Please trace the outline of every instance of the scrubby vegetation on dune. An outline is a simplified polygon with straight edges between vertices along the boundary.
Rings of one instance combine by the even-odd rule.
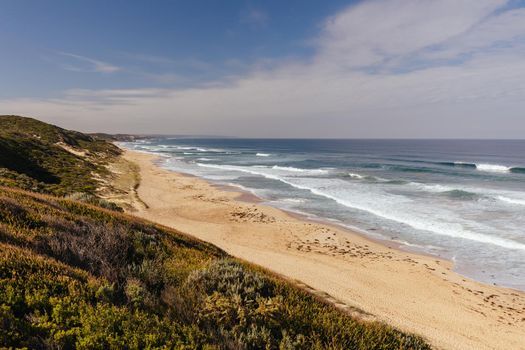
[[[88,193],[94,195],[99,184],[99,178],[107,174],[105,165],[120,154],[120,149],[105,140],[78,132],[66,130],[31,118],[4,115],[0,117],[0,185],[23,188],[31,191],[51,193],[58,195],[70,194],[76,192]]]
[[[68,199],[26,192],[3,187],[0,191],[0,347],[112,349],[136,348],[223,349],[428,349],[428,345],[419,337],[402,333],[383,324],[356,320],[281,279],[230,257],[214,246],[201,242],[169,229],[125,215]]]

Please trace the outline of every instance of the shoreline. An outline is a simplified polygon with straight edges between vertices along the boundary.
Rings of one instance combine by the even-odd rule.
[[[156,162],[161,158],[153,152],[139,151],[131,151],[147,154],[155,157],[152,161],[156,166],[164,170],[180,175],[200,180],[206,182],[216,189],[233,193],[236,195],[235,200],[242,202],[259,204],[269,206],[281,211],[294,218],[303,221],[329,226],[347,233],[350,235],[357,235],[364,239],[374,243],[379,244],[387,248],[395,249],[404,252],[426,256],[435,259],[453,264],[452,260],[429,253],[413,249],[409,249],[407,245],[401,242],[392,241],[392,240],[371,237],[367,232],[356,227],[349,227],[345,225],[336,223],[327,218],[308,216],[311,214],[286,209],[271,205],[263,198],[248,190],[233,184],[222,184],[211,181],[189,173],[178,171],[174,171],[164,168]],[[462,275],[463,277],[476,280],[470,277]],[[480,281],[476,281],[481,283],[488,284]],[[502,286],[506,288],[513,289],[513,288]]]
[[[264,199],[249,190],[233,184],[222,184],[202,178],[196,175],[179,171],[175,171],[164,168],[156,162],[161,157],[152,152],[142,151],[132,151],[151,155],[156,158],[153,161],[156,166],[160,168],[182,176],[194,178],[206,182],[215,188],[237,194],[235,200],[247,203],[254,203],[269,206],[283,212],[296,219],[332,227],[350,235],[357,235],[364,239],[387,248],[394,249],[399,251],[428,257],[446,263],[450,263],[452,267],[451,271],[465,278],[484,285],[500,287],[520,293],[525,293],[525,291],[514,287],[501,284],[489,283],[464,274],[455,269],[455,264],[452,259],[441,256],[416,248],[411,248],[408,243],[400,242],[386,238],[372,237],[371,234],[357,227],[352,227],[338,223],[327,218],[319,217],[314,217],[309,214],[282,208],[270,204]]]
[[[364,239],[374,243],[379,244],[387,248],[395,249],[404,252],[426,256],[435,259],[453,264],[452,260],[430,253],[408,248],[407,244],[386,239],[372,237],[364,230],[355,227],[351,227],[338,223],[327,218],[308,216],[311,214],[286,209],[271,205],[264,199],[249,191],[233,185],[224,184],[218,184],[188,173],[180,172],[173,172],[185,176],[191,176],[206,182],[220,190],[224,190],[238,194],[235,200],[247,203],[258,203],[262,205],[270,206],[279,210],[298,220],[305,221],[332,227],[350,235],[357,235]],[[472,277],[466,276],[454,271],[466,278],[474,280]],[[486,285],[487,283],[475,280]],[[502,286],[506,288],[513,289],[513,288]]]
[[[249,190],[233,184],[222,184],[211,181],[189,173],[179,171],[175,171],[164,168],[157,162],[161,157],[153,152],[141,151],[137,151],[133,150],[132,152],[137,152],[147,154],[156,158],[151,161],[158,167],[171,172],[177,174],[205,181],[215,188],[237,194],[238,196],[233,199],[247,203],[256,203],[273,207],[283,212],[296,219],[333,227],[351,235],[357,235],[364,239],[391,249],[395,249],[400,251],[424,256],[452,264],[454,269],[454,261],[451,259],[427,252],[420,249],[410,248],[408,244],[391,240],[387,238],[371,237],[371,234],[357,227],[351,227],[343,224],[339,224],[327,218],[309,216],[312,214],[286,209],[271,205],[264,199]],[[487,285],[492,285],[489,283],[483,282],[454,270],[453,271],[465,278]],[[525,291],[507,286],[494,284],[494,285],[524,293]]]
[[[480,283],[452,271],[453,263],[449,260],[402,248],[393,242],[388,244],[337,224],[313,219],[297,213],[276,208],[263,203],[253,194],[232,186],[216,185],[190,174],[181,174],[162,168],[155,163],[156,155],[126,150],[123,158],[138,165],[141,179],[136,193],[147,206],[135,208],[133,214],[172,227],[218,246],[232,255],[264,267],[331,297],[331,302],[348,310],[360,309],[377,320],[385,322],[399,329],[421,335],[437,348],[478,349],[525,348],[520,341],[525,338],[525,293],[508,288]]]

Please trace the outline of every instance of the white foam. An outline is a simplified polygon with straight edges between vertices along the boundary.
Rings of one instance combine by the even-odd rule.
[[[220,153],[225,152],[225,150],[219,149],[210,148],[206,148],[191,146],[181,146],[175,145],[174,148],[178,150],[187,151],[207,152],[208,154],[209,152]]]
[[[360,179],[364,179],[364,176],[354,173],[348,173],[348,175],[352,178]]]
[[[139,146],[140,148],[138,149],[144,149],[149,151],[152,152],[164,153],[165,148],[159,146],[155,146],[151,145],[152,146]]]
[[[475,168],[480,171],[490,172],[507,173],[511,171],[512,169],[513,168],[508,166],[495,164],[485,163],[475,163],[460,161],[456,161],[452,163],[460,166],[467,166]]]
[[[292,167],[278,166],[276,165],[272,167],[273,169],[286,171],[297,172],[305,172],[305,169],[303,169]]]
[[[418,207],[419,211],[414,210],[413,201],[407,197],[396,195],[385,195],[381,193],[367,193],[363,196],[361,191],[357,192],[347,193],[341,189],[344,184],[336,186],[326,186],[326,180],[324,186],[313,186],[304,181],[297,182],[297,178],[293,180],[289,179],[278,179],[281,181],[299,189],[307,190],[314,194],[331,199],[344,206],[368,212],[374,215],[409,226],[415,229],[434,233],[440,235],[456,238],[462,238],[481,243],[491,244],[509,249],[514,249],[525,250],[525,244],[511,240],[465,229],[461,223],[465,221],[458,217],[452,217],[453,213],[448,211],[439,215],[435,209],[430,208],[430,211],[425,211]]]
[[[325,174],[329,172],[325,169],[305,169],[292,167],[278,166],[276,165],[272,167],[272,169],[290,172],[299,173],[310,173]]]
[[[267,157],[271,156],[271,154],[265,153],[256,153],[256,156],[261,157]]]
[[[501,165],[489,164],[482,163],[480,164],[476,164],[476,166],[477,170],[489,172],[493,172],[504,173],[510,172],[511,167]]]
[[[503,196],[499,196],[496,198],[504,202],[517,205],[525,205],[525,199],[519,199],[511,198]]]
[[[278,200],[282,202],[295,203],[304,203],[308,200],[301,198],[283,198]]]
[[[253,189],[243,186],[242,185],[231,182],[228,182],[227,185],[229,186],[238,188],[245,192],[248,192],[256,196],[258,196],[257,191]]]
[[[450,186],[437,184],[425,184],[417,182],[409,182],[408,184],[411,186],[421,190],[434,193],[438,193],[451,191],[455,190],[455,188]]]
[[[253,170],[252,167],[245,167],[230,165],[207,164],[200,163],[196,163],[198,166],[208,168],[218,169],[230,171],[234,171],[246,173],[254,175],[262,176],[266,178],[281,181],[281,177],[259,170]],[[256,168],[259,169],[264,169],[262,168]]]
[[[325,169],[305,169],[292,167],[278,166],[276,165],[271,167],[263,165],[245,166],[230,165],[208,164],[203,164],[197,163],[197,165],[212,168],[249,173],[254,175],[258,175],[266,177],[273,179],[278,179],[279,175],[288,176],[295,176],[295,174],[310,175],[327,174],[329,170]]]

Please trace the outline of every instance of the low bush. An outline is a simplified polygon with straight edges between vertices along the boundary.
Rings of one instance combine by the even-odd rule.
[[[266,275],[261,271],[254,271],[250,267],[231,259],[218,259],[204,269],[192,273],[180,289],[183,293],[175,305],[185,314],[193,316],[192,320],[209,334],[236,349],[420,349],[428,349],[428,345],[419,337],[405,334],[379,323],[358,321],[349,317],[335,308],[320,301],[303,291],[278,278]],[[191,310],[200,310],[192,314]]]

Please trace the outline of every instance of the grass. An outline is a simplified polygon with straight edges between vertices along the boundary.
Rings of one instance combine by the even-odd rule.
[[[403,333],[381,323],[357,320],[273,275],[228,256],[218,248],[175,231],[113,211],[68,199],[2,187],[0,193],[0,347],[113,349],[130,348],[229,349],[429,349],[428,345],[418,336]]]

